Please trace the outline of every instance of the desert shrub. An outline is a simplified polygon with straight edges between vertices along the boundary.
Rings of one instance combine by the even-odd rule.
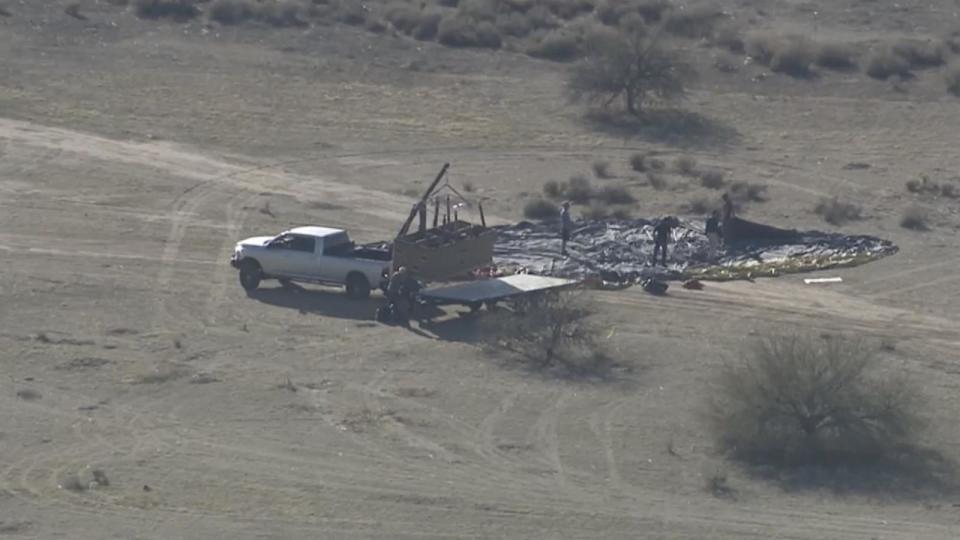
[[[947,53],[945,45],[941,42],[917,40],[913,39],[904,39],[892,45],[891,51],[908,62],[912,68],[919,69],[930,67],[938,67],[944,65],[946,61]]]
[[[668,183],[666,179],[663,175],[652,172],[647,172],[647,179],[650,186],[654,189],[658,191],[664,190],[668,187]]]
[[[700,178],[700,182],[703,187],[710,189],[720,189],[725,185],[724,174],[722,171],[716,170],[708,170],[701,173]]]
[[[607,219],[610,215],[610,211],[608,207],[604,205],[594,203],[582,210],[581,215],[584,219],[591,220],[602,220]]]
[[[719,71],[723,73],[734,73],[740,70],[740,60],[729,53],[722,52],[716,56],[713,63],[714,67]]]
[[[914,206],[905,210],[903,215],[902,215],[900,223],[903,228],[919,231],[925,231],[929,230],[928,219],[928,214],[922,207]]]
[[[439,31],[439,25],[442,19],[441,15],[437,13],[426,13],[421,19],[419,24],[414,30],[412,35],[415,39],[423,41],[430,41],[436,38]]]
[[[822,199],[815,207],[814,212],[821,217],[828,223],[839,226],[848,222],[861,219],[862,215],[862,210],[860,206],[850,202],[841,201],[836,197],[829,199]]]
[[[713,203],[704,197],[694,197],[686,203],[686,204],[683,208],[687,213],[695,215],[704,215],[710,213],[713,209]]]
[[[387,21],[376,16],[368,16],[364,25],[364,28],[368,31],[375,34],[385,34],[389,28]]]
[[[592,11],[594,8],[592,0],[546,0],[544,3],[549,10],[555,15],[563,19],[572,19],[583,13]]]
[[[544,35],[537,41],[528,46],[526,52],[529,56],[559,62],[568,62],[576,59],[580,54],[580,45],[577,37],[565,31],[554,31]]]
[[[777,34],[767,33],[750,33],[744,42],[746,54],[752,58],[757,62],[764,65],[769,65],[775,50],[779,45],[783,38]]]
[[[658,22],[662,20],[664,15],[671,7],[669,0],[633,0],[630,4],[635,11],[641,14],[648,23]]]
[[[480,334],[485,344],[492,349],[509,351],[519,355],[539,368],[559,367],[570,373],[581,375],[605,375],[610,367],[609,358],[603,354],[599,337],[603,331],[588,318],[594,311],[588,300],[581,292],[567,291],[532,298],[527,306],[518,306],[517,310],[504,316],[482,318],[480,322]]]
[[[714,28],[711,41],[716,45],[724,48],[734,53],[741,54],[745,52],[744,32],[742,26],[731,21],[718,23]]]
[[[656,158],[648,158],[646,162],[649,169],[655,171],[662,171],[666,169],[666,164],[663,160]]]
[[[492,23],[485,21],[479,22],[456,16],[450,16],[440,19],[438,30],[438,41],[446,46],[458,47],[500,48],[501,44],[501,39]]]
[[[635,198],[625,186],[608,185],[601,188],[594,193],[594,198],[608,205],[622,205],[636,202]]]
[[[534,6],[526,12],[526,16],[533,29],[537,30],[542,29],[551,29],[559,27],[560,23],[552,13],[546,7],[540,4]]]
[[[811,75],[811,66],[815,58],[815,52],[813,46],[808,40],[798,37],[788,37],[774,46],[769,64],[770,69],[775,72],[785,73],[794,77],[807,77]]]
[[[885,80],[893,76],[897,76],[901,78],[908,78],[912,75],[910,63],[900,55],[894,52],[892,48],[888,47],[883,47],[872,52],[868,58],[866,64],[866,74],[874,79]]]
[[[768,200],[767,195],[767,185],[739,181],[730,185],[730,195],[735,201],[748,202],[765,202]]]
[[[277,27],[294,27],[303,26],[307,24],[302,17],[302,6],[292,1],[284,1],[282,2],[261,4],[255,11],[255,15],[256,19],[266,24]],[[368,24],[368,29],[371,29]]]
[[[192,19],[200,15],[201,11],[196,0],[136,0],[134,4],[135,13],[138,17],[143,18],[155,19],[162,18],[169,18],[179,21],[184,21]]]
[[[816,54],[816,64],[827,69],[840,70],[849,70],[857,67],[857,54],[853,47],[845,44],[837,43],[821,44],[817,49]]]
[[[59,486],[62,489],[77,493],[81,493],[87,491],[89,487],[87,483],[83,482],[77,474],[68,474],[60,481]]]
[[[564,196],[572,202],[579,204],[584,204],[588,203],[594,194],[593,188],[589,181],[583,176],[578,175],[570,178],[567,182],[564,188]]]
[[[496,22],[497,29],[501,35],[521,38],[527,36],[533,30],[533,26],[526,14],[518,12],[512,12],[499,15]]]
[[[593,162],[592,167],[593,172],[596,177],[602,179],[609,179],[615,177],[610,171],[610,163],[606,161],[598,160]]]
[[[542,199],[533,199],[524,205],[524,215],[527,219],[546,220],[556,219],[559,215],[559,210],[556,204],[550,202]]]
[[[458,13],[462,18],[478,22],[483,21],[492,22],[496,20],[498,8],[498,2],[495,0],[461,0],[458,4]]]
[[[957,196],[957,188],[955,184],[947,183],[941,184],[941,189],[940,194],[945,197],[954,198]]]
[[[247,0],[217,0],[212,4],[208,15],[210,19],[225,25],[233,25],[242,23],[253,17],[253,5]]]
[[[684,175],[691,176],[696,174],[697,161],[693,158],[688,156],[680,156],[675,159],[673,163],[674,169],[677,173]]]
[[[939,194],[941,191],[941,186],[936,182],[930,180],[928,176],[924,175],[919,179],[915,179],[911,180],[906,183],[906,189],[910,192],[916,194]]]
[[[631,167],[634,171],[639,172],[644,172],[647,170],[646,157],[644,154],[639,153],[635,153],[630,157],[630,161]]]
[[[398,0],[387,6],[384,12],[386,20],[390,22],[397,30],[406,34],[411,35],[420,24],[424,16],[424,12],[412,4]]]
[[[543,194],[547,197],[551,199],[557,200],[563,197],[565,192],[565,186],[555,180],[551,180],[544,183],[543,188]]]
[[[711,36],[715,26],[724,16],[720,9],[704,5],[696,8],[676,10],[669,13],[663,23],[664,30],[678,36],[694,39],[699,39]]]
[[[952,64],[948,67],[945,73],[945,79],[948,92],[955,96],[960,97],[960,62]]]
[[[718,395],[712,407],[712,428],[721,448],[738,458],[753,462],[781,465],[809,464],[814,465],[862,464],[887,457],[913,441],[919,424],[915,411],[918,394],[904,379],[876,372],[873,356],[876,350],[859,342],[836,337],[829,338],[788,335],[760,339],[742,360],[720,373],[717,386]]]
[[[361,26],[366,23],[369,12],[367,6],[361,3],[360,2],[340,2],[336,10],[334,16],[335,20],[341,23],[353,26]]]

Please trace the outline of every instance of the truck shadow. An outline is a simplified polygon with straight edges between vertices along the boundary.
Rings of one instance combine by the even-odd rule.
[[[384,301],[375,292],[370,298],[363,300],[349,299],[342,291],[327,289],[308,289],[296,284],[291,284],[287,286],[279,286],[271,288],[261,288],[248,292],[248,297],[268,305],[296,310],[302,314],[312,314],[347,319],[373,321],[376,309]]]

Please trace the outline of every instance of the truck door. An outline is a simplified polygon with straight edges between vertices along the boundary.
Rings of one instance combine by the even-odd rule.
[[[312,237],[289,234],[273,241],[269,247],[274,253],[270,258],[273,263],[269,269],[265,268],[268,273],[284,276],[311,276],[315,267],[315,252],[316,239]]]

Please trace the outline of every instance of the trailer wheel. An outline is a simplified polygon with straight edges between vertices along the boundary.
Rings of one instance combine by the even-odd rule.
[[[346,281],[346,293],[349,298],[361,300],[369,297],[371,289],[369,282],[364,275],[355,272],[348,275]]]
[[[239,280],[242,287],[249,292],[257,289],[263,277],[262,269],[258,262],[254,260],[246,260],[241,263],[239,270]]]

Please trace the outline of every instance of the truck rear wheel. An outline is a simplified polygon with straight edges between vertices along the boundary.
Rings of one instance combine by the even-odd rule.
[[[365,299],[369,297],[371,289],[369,282],[364,275],[357,273],[352,273],[347,276],[346,283],[346,293],[349,298],[354,299]]]
[[[262,279],[262,269],[257,261],[248,260],[241,263],[239,271],[239,278],[241,286],[248,292],[255,290],[259,285]]]

